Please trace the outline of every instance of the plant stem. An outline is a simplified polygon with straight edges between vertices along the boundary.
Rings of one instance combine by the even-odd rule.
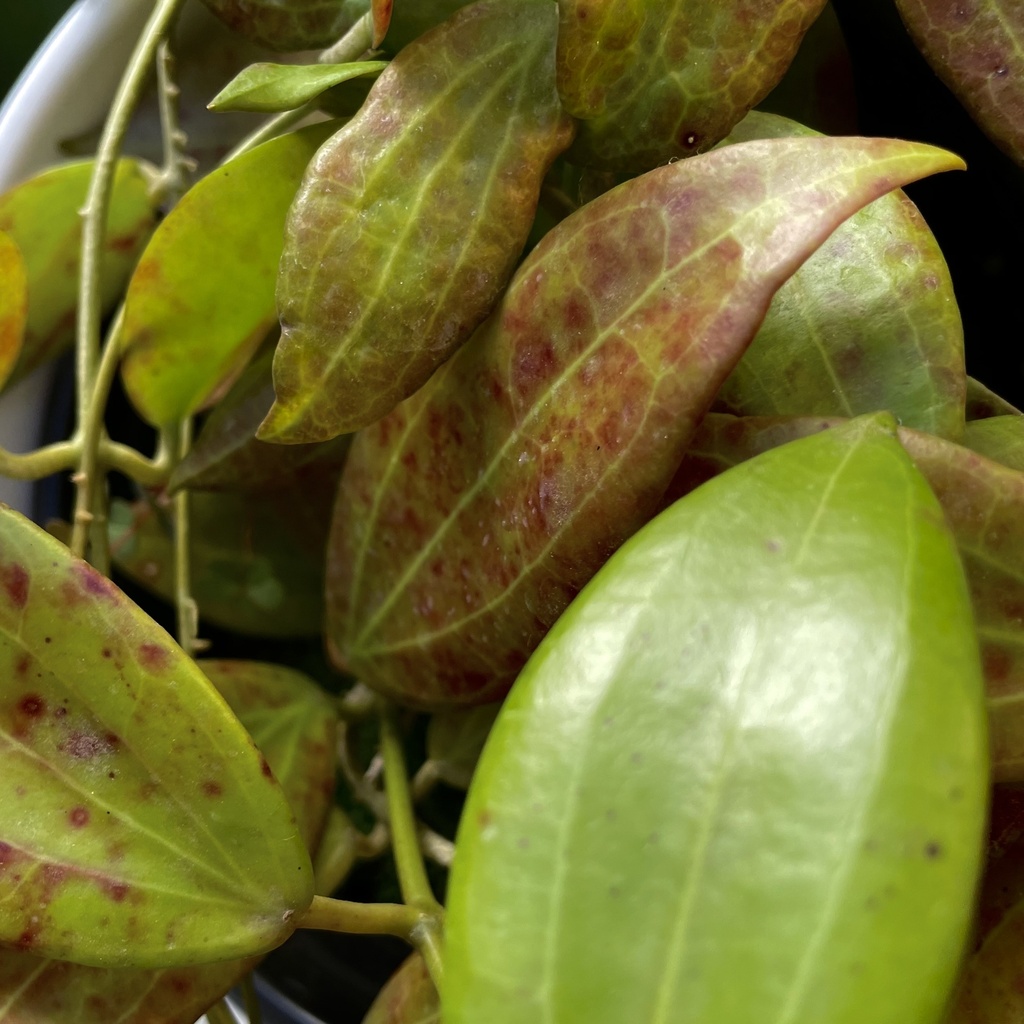
[[[175,494],[174,503],[175,602],[177,617],[177,627],[179,646],[191,656],[207,645],[198,640],[198,607],[191,593],[191,544],[190,521],[190,494],[186,488]],[[186,454],[191,446],[193,423],[191,416],[185,418],[179,428],[177,453],[178,461]]]
[[[417,824],[414,815],[407,771],[393,708],[384,705],[381,714],[381,749],[385,767],[384,774],[394,855],[403,899],[409,906],[430,914],[440,915],[443,911],[431,890],[420,848]]]
[[[72,440],[52,444],[26,454],[16,454],[0,449],[0,475],[14,479],[29,480],[37,480],[55,473],[71,469],[77,464],[81,448],[81,444]]]
[[[206,1016],[210,1024],[236,1024],[235,1017],[223,999],[219,1000],[206,1010]]]
[[[249,1024],[262,1024],[262,1008],[253,981],[253,977],[251,973],[244,977],[240,983],[246,1017]]]
[[[334,899],[317,895],[307,910],[300,916],[297,927],[308,929],[324,930],[354,934],[389,934],[411,942],[414,930],[420,925],[423,915],[412,907],[402,904],[380,903],[365,903]]]
[[[183,151],[188,137],[180,127],[178,104],[180,90],[173,79],[174,60],[169,43],[166,38],[160,41],[157,54],[158,99],[163,147],[163,165],[152,186],[152,199],[159,204],[176,202],[188,188],[192,172],[196,169],[197,163]]]
[[[373,29],[372,12],[367,12],[354,23],[340,39],[322,52],[318,58],[318,62],[326,64],[339,63],[348,63],[356,60],[371,48],[373,40]]]
[[[257,146],[284,133],[290,128],[318,110],[317,102],[313,100],[293,110],[282,112],[269,119],[258,128],[239,142],[221,161],[221,166],[251,150]]]

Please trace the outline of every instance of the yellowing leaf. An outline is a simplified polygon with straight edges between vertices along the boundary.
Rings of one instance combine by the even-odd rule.
[[[0,231],[0,388],[5,383],[12,371],[22,348],[28,313],[28,285],[26,269],[20,251],[10,235]]]

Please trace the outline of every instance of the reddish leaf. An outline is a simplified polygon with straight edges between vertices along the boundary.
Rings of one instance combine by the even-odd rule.
[[[1021,415],[1021,411],[992,391],[983,384],[972,377],[967,377],[966,412],[966,421],[979,420],[995,416],[1012,415]]]
[[[656,0],[561,0],[558,51],[559,90],[567,110],[582,121],[571,157],[583,165],[634,173],[711,148],[779,81],[793,57],[805,32],[821,11],[825,0],[798,0],[766,4],[759,0]]]
[[[418,394],[355,439],[336,508],[328,574],[328,635],[338,657],[373,687],[420,704],[487,702],[501,696],[543,634],[607,556],[654,512],[695,424],[752,337],[775,291],[841,220],[883,192],[923,173],[959,165],[946,153],[895,141],[815,138],[747,143],[659,169],[616,188],[560,223],[531,254],[515,276],[499,313]]]
[[[440,1024],[440,1006],[437,992],[420,954],[412,954],[389,980],[381,991],[364,1020],[362,1024]]]
[[[896,0],[896,5],[913,39],[932,67],[994,141],[1020,164],[1024,164],[1024,7],[1016,0]]]
[[[265,440],[288,443],[324,440],[373,422],[415,391],[488,314],[508,280],[532,224],[541,181],[550,162],[570,142],[571,124],[560,108],[554,83],[555,7],[530,0],[489,0],[471,6],[400,53],[376,83],[360,113],[323,148],[311,164],[289,216],[278,290],[282,335],[273,367],[277,400],[258,435]]]
[[[272,49],[280,51],[298,50],[326,46],[338,39],[364,11],[366,5],[350,0],[204,0],[206,6],[231,29]]]

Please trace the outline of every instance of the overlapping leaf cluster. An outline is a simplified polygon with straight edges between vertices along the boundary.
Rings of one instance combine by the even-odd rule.
[[[367,1024],[517,1024],[634,1019],[938,1024],[951,995],[971,918],[988,784],[1024,781],[1024,417],[968,378],[953,284],[937,242],[899,185],[963,164],[944,151],[906,141],[828,138],[783,117],[748,112],[778,84],[824,2],[541,0],[365,4],[346,0],[206,0],[221,20],[275,50],[337,45],[324,65],[256,64],[215,98],[220,109],[351,112],[265,141],[202,179],[164,216],[153,168],[127,159],[118,166],[101,272],[103,305],[125,298],[114,335],[125,388],[142,418],[168,436],[210,410],[163,486],[110,505],[111,558],[127,579],[181,604],[181,493],[189,494],[191,588],[202,622],[254,638],[323,638],[336,667],[392,701],[432,712],[419,782],[470,790],[457,841],[441,998],[422,958],[408,960],[370,1009]],[[0,518],[0,777],[0,1021],[189,1021],[288,934],[313,897],[311,856],[330,824],[336,713],[319,688],[290,669],[248,661],[193,662],[110,582],[11,512]],[[77,210],[92,168],[54,170],[0,198],[0,383],[28,371],[70,341],[77,300]],[[1019,19],[1009,4],[898,2],[923,51],[999,145],[1020,159]],[[982,898],[983,928],[954,1005],[953,1020],[1003,1024],[1019,1006],[1019,850],[995,837]],[[351,865],[353,829],[326,854]]]

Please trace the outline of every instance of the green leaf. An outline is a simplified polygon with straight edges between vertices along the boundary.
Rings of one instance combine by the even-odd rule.
[[[100,968],[43,959],[16,950],[0,949],[0,1024],[25,1024],[37,1021],[58,1024],[191,1024],[205,1009],[222,996],[257,964],[253,958],[198,967],[148,971]],[[315,850],[333,790],[336,715],[331,701],[310,681],[292,669],[250,662],[206,661],[199,664],[260,748],[295,812],[307,848]]]
[[[467,5],[467,0],[399,0],[397,9],[393,10],[387,34],[383,42],[384,49],[392,53],[396,53],[429,30],[439,25]]]
[[[724,137],[737,122],[773,88],[788,67],[803,36],[823,8],[825,0],[790,0],[766,5],[758,0],[697,0],[687,3],[667,0],[559,0],[558,85],[565,108],[582,122],[570,156],[580,165],[633,173],[644,171],[670,160],[707,150]]]
[[[207,7],[231,29],[273,50],[280,52],[325,47],[339,39],[367,9],[366,0],[203,0]]]
[[[428,37],[402,51],[378,79],[360,113],[322,149],[310,167],[289,218],[278,292],[282,333],[273,368],[277,400],[259,434],[264,440],[287,443],[322,441],[372,422],[415,391],[489,313],[511,275],[530,229],[545,169],[571,138],[571,123],[561,110],[554,84],[555,5],[534,0],[485,0],[465,9]]]
[[[340,472],[350,444],[350,435],[344,435],[331,441],[304,445],[275,445],[256,440],[255,433],[274,401],[271,367],[274,352],[268,349],[246,368],[228,393],[209,414],[195,443],[173,472],[168,487],[171,492],[183,487],[201,490],[243,490],[254,491],[296,486],[304,473],[319,475]]]
[[[1010,415],[999,415],[969,422],[965,428],[963,439],[964,446],[1002,464],[1024,472],[1024,418],[1018,413]]]
[[[91,160],[58,166],[26,181],[0,197],[0,230],[8,234],[21,252],[27,276],[28,316],[22,350],[12,379],[19,379],[66,348],[73,339],[77,304],[81,235],[81,209],[84,204],[94,165]],[[141,162],[125,159],[118,163],[115,174],[101,267],[101,304],[108,312],[118,300],[155,223],[155,210],[149,196],[147,175]]]
[[[288,65],[269,63],[256,63],[244,69],[209,103],[209,109],[220,112],[234,111],[276,112],[295,109],[316,98],[331,87],[354,78],[378,73],[388,66],[386,62],[358,62],[341,64]]]
[[[247,730],[281,784],[298,821],[303,840],[311,854],[317,849],[333,799],[335,773],[337,716],[334,703],[310,678],[286,666],[247,661],[203,659],[198,665],[224,697]]]
[[[995,416],[1012,415],[1022,415],[1021,411],[992,391],[983,384],[972,377],[967,377],[966,412],[966,421],[979,420]]]
[[[954,3],[947,0],[896,0],[896,6],[912,38],[933,69],[964,105],[978,125],[1019,164],[1024,165],[1024,8],[1015,0],[966,0]]]
[[[433,715],[428,723],[427,734],[427,757],[433,762],[439,778],[447,784],[457,788],[468,789],[475,768],[500,707],[497,702],[468,709],[453,709]]]
[[[611,552],[654,514],[700,417],[750,341],[775,291],[845,217],[902,181],[959,163],[931,148],[889,140],[808,138],[744,143],[658,169],[615,188],[559,223],[523,261],[496,316],[412,398],[355,438],[342,479],[329,553],[327,633],[335,658],[375,689],[418,704],[481,703],[500,698],[545,632]]]
[[[20,251],[13,239],[5,232],[0,231],[0,388],[6,382],[15,365],[23,345],[28,313],[28,284],[26,267]]]
[[[173,640],[107,580],[19,514],[5,509],[0,515],[0,657],[6,661],[0,695],[0,942],[43,956],[100,966],[177,966],[255,954],[277,946],[292,931],[291,915],[309,905],[313,871],[278,783],[262,771],[260,754],[223,700]]]
[[[892,412],[903,425],[955,439],[963,433],[966,379],[962,325],[949,272],[939,246],[914,204],[899,190],[876,200],[845,222],[779,290],[753,343],[721,390],[716,405],[739,416],[801,415],[852,416],[884,409]],[[725,142],[817,134],[777,115],[751,113],[734,130]]]
[[[151,424],[161,426],[175,423],[204,406],[244,365],[276,321],[274,286],[281,253],[284,219],[308,161],[333,128],[320,123],[265,143],[201,179],[179,202],[155,232],[128,286],[121,345],[125,353],[121,372],[126,389],[138,412]]]
[[[956,540],[969,583],[981,650],[988,703],[993,777],[998,781],[1024,779],[1024,473],[996,463],[966,448],[917,431],[901,428],[898,437],[937,495]],[[711,414],[705,418],[668,492],[669,499],[678,497],[716,474],[783,443],[830,427],[837,421],[818,418],[737,418]]]
[[[776,450],[727,473],[671,507],[622,548],[559,621],[520,676],[499,717],[469,793],[450,881],[442,1013],[445,1024],[534,1024],[536,1020],[643,1021],[815,1024],[936,1024],[942,1017],[971,918],[987,798],[985,734],[977,649],[963,573],[937,503],[882,419],[872,418]]]
[[[419,954],[412,954],[386,984],[378,996],[362,1024],[440,1024],[440,1008],[437,993],[423,960]]]
[[[323,564],[334,482],[313,478],[261,495],[259,501],[244,493],[198,493],[191,496],[193,592],[203,620],[246,635],[282,638],[316,636],[321,632],[323,615]],[[170,516],[146,502],[132,504],[115,499],[109,516],[113,563],[132,580],[171,603],[175,592],[173,530]]]

